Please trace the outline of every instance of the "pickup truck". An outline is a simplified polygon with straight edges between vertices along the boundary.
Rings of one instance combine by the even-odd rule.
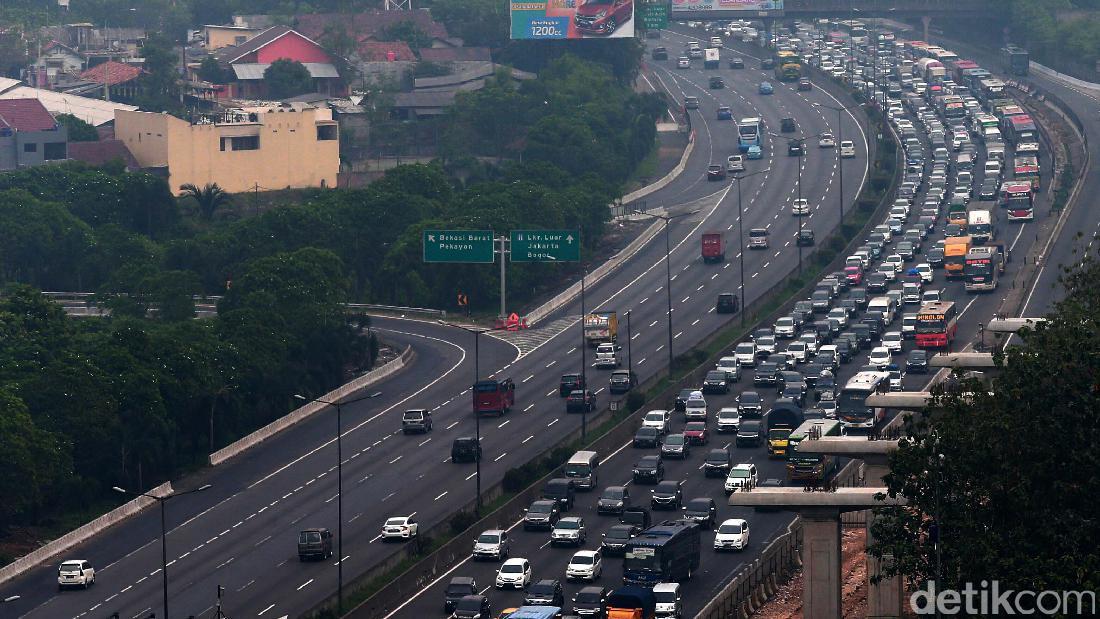
[[[621,364],[621,360],[618,351],[620,347],[614,344],[606,343],[597,345],[594,367],[599,368],[618,368]]]

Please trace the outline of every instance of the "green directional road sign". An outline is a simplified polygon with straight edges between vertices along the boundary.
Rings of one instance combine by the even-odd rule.
[[[579,247],[580,243],[579,230],[513,230],[511,234],[511,258],[513,262],[540,262],[579,261]]]
[[[423,262],[462,263],[494,263],[494,239],[492,230],[424,230],[423,235]]]
[[[669,13],[669,8],[668,4],[663,2],[659,3],[652,2],[648,2],[641,5],[641,16],[643,24],[647,30],[654,30],[667,29],[669,21],[668,17]]]

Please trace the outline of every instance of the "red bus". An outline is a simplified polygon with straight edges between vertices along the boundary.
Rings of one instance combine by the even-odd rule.
[[[1037,157],[1023,156],[1017,156],[1014,161],[1013,174],[1015,181],[1030,183],[1032,190],[1038,192],[1041,188],[1040,168]]]
[[[501,416],[515,405],[515,386],[513,380],[509,379],[497,380],[490,379],[477,381],[473,386],[473,408],[475,415],[494,414]]]
[[[1009,181],[1002,184],[1000,198],[1000,205],[1007,210],[1007,220],[1012,221],[1029,221],[1034,219],[1033,189],[1029,182],[1021,182]]]
[[[954,301],[935,301],[923,303],[917,315],[916,334],[916,345],[921,348],[947,348],[956,336],[958,312]]]

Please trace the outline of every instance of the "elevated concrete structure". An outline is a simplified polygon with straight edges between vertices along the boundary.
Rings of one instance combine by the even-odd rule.
[[[997,11],[1002,6],[995,0],[911,0],[905,3],[894,0],[784,0],[783,9],[749,10],[728,10],[674,11],[668,16],[673,20],[700,20],[704,21],[733,19],[786,18],[805,19],[819,17],[838,17],[849,19],[922,17],[929,20],[933,17],[981,17]]]
[[[1047,321],[1045,318],[995,318],[990,321],[986,328],[989,331],[1003,333],[1014,333],[1024,327],[1034,327],[1036,324]]]
[[[964,353],[942,353],[934,355],[929,359],[929,365],[933,367],[987,368],[991,368],[996,367],[994,363],[992,353],[972,353],[968,352]]]
[[[875,495],[885,492],[885,488],[866,487],[840,488],[833,492],[807,492],[800,488],[785,487],[781,488],[753,489],[747,492],[735,492],[729,499],[729,505],[771,508],[799,512],[802,521],[803,535],[802,559],[804,572],[803,615],[806,619],[835,619],[842,616],[841,599],[841,513],[891,505],[899,506],[907,504],[903,498],[878,500]],[[900,583],[892,579],[884,586],[874,587],[869,596],[869,616],[900,617],[901,597]],[[869,577],[878,570],[868,570]]]
[[[931,398],[931,394],[927,391],[907,392],[902,391],[878,394],[873,394],[866,399],[867,406],[891,408],[918,409],[926,408]]]

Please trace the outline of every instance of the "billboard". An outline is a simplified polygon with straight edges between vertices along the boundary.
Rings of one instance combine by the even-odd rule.
[[[630,38],[634,37],[634,0],[550,0],[532,1],[510,0],[511,36],[512,40],[531,39]]]
[[[783,0],[672,0],[672,12],[725,11],[737,11],[754,12],[783,10]]]

